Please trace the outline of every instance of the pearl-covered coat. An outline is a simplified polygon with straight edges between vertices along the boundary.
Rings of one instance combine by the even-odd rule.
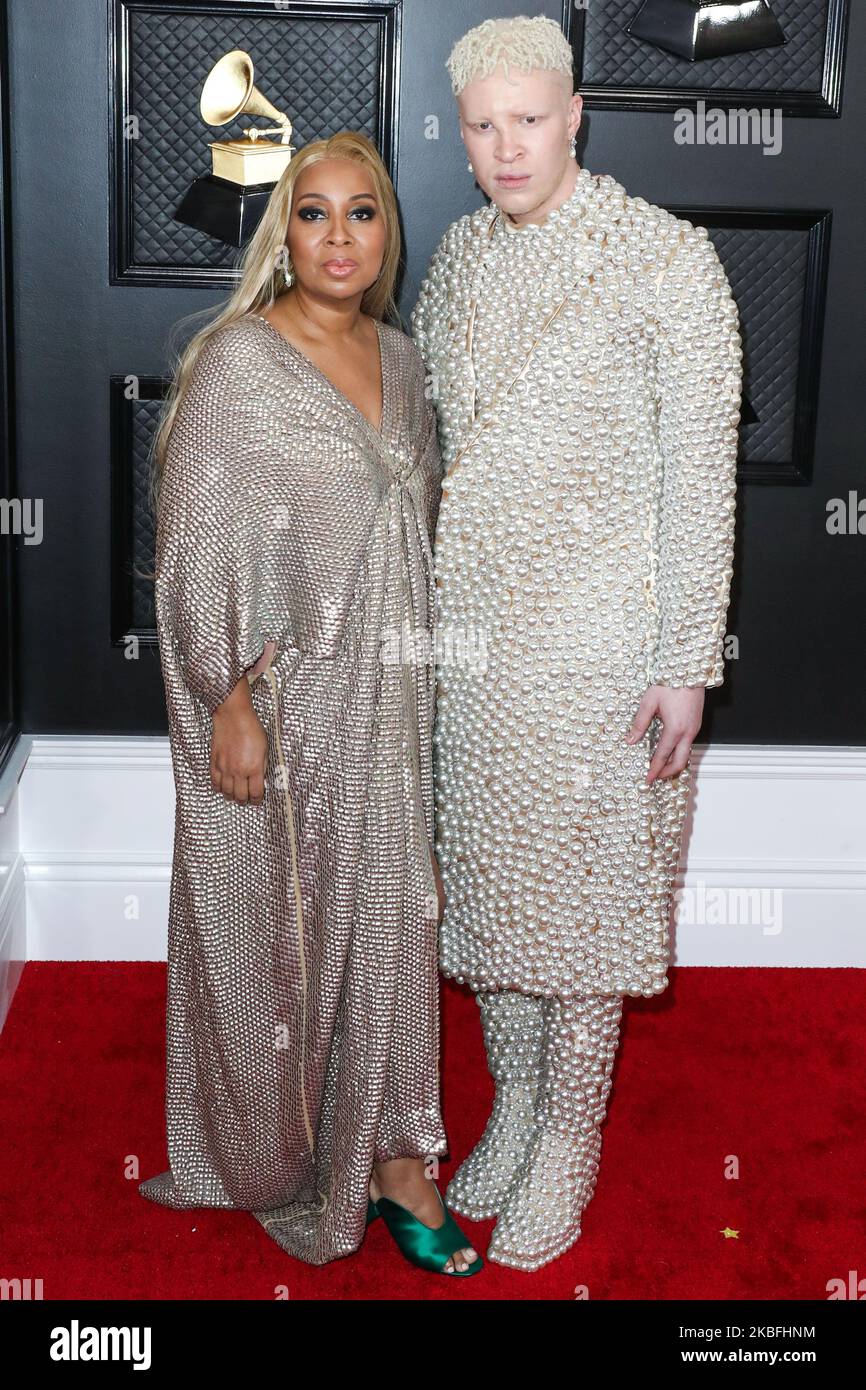
[[[412,317],[413,334],[426,361],[446,473],[434,547],[438,586],[436,771],[437,845],[447,902],[439,940],[442,972],[477,989],[508,988],[542,995],[588,993],[658,994],[668,985],[669,925],[691,770],[646,784],[648,766],[661,729],[658,718],[637,744],[624,741],[647,686],[719,685],[732,564],[742,352],[737,306],[708,232],[582,167],[572,195],[542,223],[516,227],[487,205],[453,223],[440,241]]]

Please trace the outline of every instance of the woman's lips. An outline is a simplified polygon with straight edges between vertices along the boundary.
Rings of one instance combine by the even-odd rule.
[[[333,259],[324,263],[323,267],[327,272],[340,278],[344,278],[357,269],[357,263],[351,260]]]

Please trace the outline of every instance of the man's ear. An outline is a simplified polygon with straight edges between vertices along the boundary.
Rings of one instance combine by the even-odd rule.
[[[569,115],[569,126],[575,115],[577,116],[577,123],[573,133],[576,134],[579,128],[582,114],[582,96],[578,93],[574,93],[571,99]]]

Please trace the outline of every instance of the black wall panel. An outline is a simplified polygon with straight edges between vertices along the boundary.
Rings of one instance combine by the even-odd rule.
[[[172,219],[179,191],[210,168],[208,142],[218,136],[197,117],[200,87],[214,59],[234,45],[253,53],[260,89],[295,120],[298,144],[349,123],[374,135],[392,169],[401,205],[408,257],[401,306],[407,318],[430,255],[446,224],[482,201],[467,169],[444,60],[454,40],[475,22],[500,14],[545,13],[562,22],[573,42],[585,104],[577,157],[595,173],[610,172],[631,192],[706,225],[728,272],[743,316],[747,410],[742,428],[736,569],[729,628],[740,646],[722,688],[709,694],[703,736],[724,742],[858,743],[864,728],[862,613],[866,599],[866,535],[829,533],[826,512],[833,499],[866,492],[859,410],[866,391],[862,350],[863,131],[866,112],[866,22],[863,7],[836,0],[774,0],[774,9],[793,40],[785,47],[705,65],[686,65],[640,46],[621,32],[638,1],[596,0],[586,11],[558,0],[330,0],[329,4],[115,0],[8,0],[12,297],[8,306],[18,493],[43,500],[44,536],[40,546],[16,547],[20,579],[20,723],[27,732],[164,733],[163,693],[147,583],[136,576],[151,560],[152,529],[143,494],[144,462],[166,372],[169,334],[182,315],[221,302],[231,281],[233,252]],[[773,155],[754,144],[679,144],[674,136],[678,109],[701,99],[727,110],[736,104],[777,108],[782,147]],[[139,117],[136,140],[128,139],[129,116]]]

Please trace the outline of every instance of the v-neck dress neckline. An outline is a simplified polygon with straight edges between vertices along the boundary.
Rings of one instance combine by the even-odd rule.
[[[379,345],[381,402],[381,415],[378,427],[373,424],[359,407],[314,363],[310,357],[287,338],[272,322],[256,311],[251,311],[251,316],[259,320],[323,382],[330,392],[340,399],[346,406],[354,412],[373,436],[381,443],[385,443],[388,420],[387,377],[385,359],[385,338],[380,320],[373,318]]]

